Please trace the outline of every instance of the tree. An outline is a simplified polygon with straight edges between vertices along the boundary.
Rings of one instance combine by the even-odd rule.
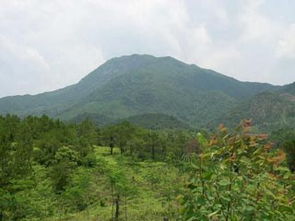
[[[159,148],[160,150],[162,144],[160,138],[159,133],[156,131],[151,131],[151,130],[147,133],[146,138],[146,145],[148,148],[152,159],[155,160],[156,156],[156,151],[157,153]]]
[[[295,170],[295,130],[291,128],[285,128],[273,132],[271,135],[271,140],[275,143],[277,148],[281,148],[286,152],[287,156],[287,162],[290,169],[293,173]]]
[[[17,197],[17,193],[23,190],[31,187],[31,183],[29,177],[32,171],[32,138],[29,125],[25,122],[20,123],[13,118],[7,115],[6,121],[4,125],[0,123],[0,154],[1,156],[0,167],[0,217],[4,220],[16,220],[21,218],[24,216],[24,212],[22,209],[23,204],[19,201]],[[5,127],[9,126],[14,125],[17,130],[13,131],[1,130]]]
[[[199,156],[195,156],[192,160],[191,168],[192,172],[190,180],[187,186],[187,193],[182,197],[183,209],[182,218],[186,220],[239,220],[243,219],[248,220],[294,220],[294,191],[293,187],[294,177],[287,168],[282,165],[285,159],[285,153],[279,150],[271,150],[270,144],[266,142],[264,134],[257,135],[250,133],[250,122],[244,121],[238,131],[234,133],[228,133],[226,127],[220,127],[218,134],[213,135],[209,141],[200,140],[201,143],[206,145],[201,147],[203,151]]]
[[[77,150],[77,152],[82,156],[80,157],[84,157],[88,154],[93,151],[93,145],[97,144],[97,133],[95,125],[89,120],[87,119],[77,126],[77,133],[79,140],[79,144]]]
[[[125,204],[127,204],[127,195],[134,191],[134,189],[132,189],[132,186],[123,172],[119,167],[113,167],[109,168],[108,175],[111,187],[112,197],[112,220],[117,221],[119,220],[121,212],[120,207],[121,209],[122,198],[125,198]],[[127,215],[127,210],[125,215],[126,217]],[[127,209],[127,205],[125,205],[126,207]],[[114,211],[114,207],[115,205],[115,209]]]
[[[123,122],[114,126],[114,130],[113,132],[116,139],[117,144],[120,149],[122,155],[126,150],[128,141],[132,139],[135,135],[137,128],[128,122]]]
[[[283,146],[284,149],[287,155],[287,162],[289,167],[292,172],[295,172],[295,139],[291,140],[289,140],[284,143]]]
[[[66,185],[68,185],[70,176],[74,168],[76,168],[78,160],[78,153],[75,151],[66,146],[62,147],[56,152],[54,161],[53,165],[51,169],[51,173],[50,175],[53,182],[55,191],[58,193],[64,192]]]

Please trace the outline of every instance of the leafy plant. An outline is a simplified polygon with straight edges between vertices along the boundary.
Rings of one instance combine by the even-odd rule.
[[[250,132],[251,125],[251,121],[243,121],[237,130],[232,133],[228,133],[227,128],[221,126],[218,133],[210,138],[207,142],[200,140],[203,145],[203,152],[194,158],[191,165],[191,176],[187,186],[187,191],[182,198],[183,207],[182,214],[182,219],[191,221],[196,220],[295,220],[294,193],[294,176],[284,165],[286,154],[280,150],[272,150],[270,144],[265,141],[266,135],[262,134],[255,135]]]

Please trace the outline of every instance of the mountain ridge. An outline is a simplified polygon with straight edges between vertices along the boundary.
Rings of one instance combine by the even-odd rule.
[[[291,94],[295,92],[295,83],[291,83],[275,91],[258,93],[258,94],[243,101],[235,107],[223,117],[219,119],[215,122],[215,126],[220,122],[227,122],[231,126],[236,125],[242,119],[251,119],[258,130],[262,130],[269,131],[276,130],[281,128],[288,127],[295,128],[295,94]]]
[[[142,114],[151,113],[167,114],[176,118],[195,127],[202,127],[206,125],[214,119],[219,119],[242,101],[265,91],[271,91],[284,90],[284,86],[277,86],[266,83],[250,82],[246,82],[240,81],[209,69],[205,69],[193,64],[187,64],[169,56],[163,57],[157,57],[149,55],[142,55],[134,54],[110,59],[91,72],[77,83],[60,89],[35,95],[13,96],[5,97],[0,99],[0,114],[10,113],[25,116],[30,114],[35,115],[40,115],[44,114],[65,120],[69,120],[81,114],[100,114],[113,119],[120,119]]]

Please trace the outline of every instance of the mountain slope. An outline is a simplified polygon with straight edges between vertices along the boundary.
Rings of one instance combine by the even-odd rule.
[[[148,55],[132,55],[112,59],[103,64],[76,84],[62,89],[33,96],[29,95],[22,96],[8,97],[0,99],[0,114],[11,113],[21,115],[36,114],[34,115],[46,114],[66,120],[72,119],[80,115],[87,114],[98,114],[107,118],[116,119],[126,118],[136,115],[141,115],[147,113],[161,113],[173,116],[195,127],[202,127],[214,119],[218,119],[229,111],[241,101],[266,90],[275,90],[279,88],[270,84],[242,82],[210,70],[201,68],[195,65],[189,65],[170,57],[156,57]]]
[[[174,116],[195,126],[202,126],[210,119],[216,118],[227,112],[232,106],[236,104],[237,100],[251,96],[256,93],[273,87],[267,84],[249,83],[240,82],[236,80],[206,69],[202,69],[194,65],[188,65],[169,57],[157,58],[157,61],[141,67],[110,80],[107,84],[99,88],[84,100],[65,112],[61,113],[60,118],[74,117],[77,113],[86,112],[97,112],[115,118],[123,118],[144,113],[163,113]]]
[[[12,96],[0,99],[0,113],[13,113],[21,115],[34,114],[40,115],[41,114],[47,114],[51,116],[57,116],[62,111],[70,107],[74,104],[86,97],[96,89],[100,87],[113,78],[134,69],[152,62],[155,58],[151,56],[145,56],[144,54],[142,58],[135,56],[124,56],[120,58],[114,58],[108,61],[93,71],[76,84],[57,90],[51,92],[47,92],[36,95]]]
[[[99,126],[104,126],[108,125],[121,123],[126,121],[138,126],[148,129],[190,129],[189,125],[172,116],[166,114],[158,113],[149,113],[138,115],[134,115],[130,117],[116,120],[112,119],[100,114],[93,114],[83,113],[85,114],[80,114],[69,121],[75,123],[80,123],[86,119],[90,120],[94,123]]]
[[[277,91],[271,92],[266,92],[260,93],[242,102],[226,114],[226,115],[215,121],[215,126],[219,123],[224,122],[231,126],[235,125],[242,119],[252,119],[254,124],[260,130],[269,131],[278,129],[286,127],[294,127],[295,123],[295,83],[284,86]]]
[[[164,114],[149,113],[145,114],[132,116],[124,119],[119,120],[119,122],[122,122],[127,121],[138,126],[149,129],[190,129],[190,128],[187,124],[172,116],[171,116]]]

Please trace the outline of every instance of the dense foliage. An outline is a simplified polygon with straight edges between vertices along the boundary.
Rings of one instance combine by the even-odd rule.
[[[272,141],[276,144],[276,146],[282,149],[286,152],[287,156],[287,162],[290,169],[293,173],[295,170],[295,129],[289,128],[285,128],[273,132],[271,137]]]
[[[71,122],[80,123],[86,119],[90,120],[96,124],[94,125],[101,126],[105,126],[114,124],[118,124],[127,121],[135,125],[148,129],[182,129],[182,130],[186,129],[190,129],[189,125],[181,121],[175,117],[164,114],[156,113],[152,113],[137,115],[121,119],[114,119],[104,116],[106,115],[95,114],[83,113],[85,114],[80,114],[69,121]]]
[[[291,127],[295,130],[295,98],[292,93],[291,89],[295,90],[295,84],[291,85],[288,85],[282,88],[281,90],[273,92],[268,92],[260,93],[242,102],[230,111],[220,118],[214,121],[216,126],[221,122],[225,122],[232,127],[239,123],[240,119],[252,119],[255,124],[255,128],[260,131],[269,132],[282,128]]]
[[[294,175],[285,167],[285,153],[281,150],[273,150],[272,145],[265,140],[265,134],[255,135],[250,132],[250,121],[244,121],[238,131],[234,133],[228,133],[226,127],[220,126],[220,132],[212,137],[208,141],[202,137],[202,154],[193,159],[192,166],[192,173],[190,181],[187,185],[188,190],[183,199],[184,210],[183,211],[183,220],[291,220],[295,219],[294,213],[295,209]]]
[[[88,120],[84,121],[79,124],[66,124],[58,120],[53,120],[45,116],[39,117],[27,117],[23,119],[12,115],[0,117],[0,154],[1,158],[0,171],[0,220],[24,220],[43,219],[51,216],[56,217],[84,210],[98,203],[107,208],[111,205],[114,218],[118,219],[122,214],[121,203],[126,203],[135,194],[133,185],[136,174],[131,176],[130,169],[135,170],[140,168],[136,162],[140,160],[166,160],[168,151],[172,153],[168,156],[177,156],[185,151],[186,144],[191,134],[172,131],[154,131],[143,129],[126,122],[103,128],[97,128]],[[155,171],[145,177],[148,187],[150,182],[156,184],[157,180],[165,180],[160,177],[156,178]],[[114,165],[111,160],[108,165],[104,155],[110,155],[111,159],[118,159]],[[170,174],[167,179],[171,179],[177,175]],[[132,157],[124,163],[126,159],[122,155]],[[173,193],[168,197],[171,199],[177,196]],[[171,165],[171,171],[178,171]],[[130,168],[126,174],[127,167]],[[170,194],[167,190],[165,194]],[[134,166],[130,167],[133,162]]]
[[[89,167],[92,162],[91,154],[93,153],[93,147],[96,138],[95,129],[90,122],[84,122],[79,125],[66,125],[58,120],[54,121],[45,116],[40,118],[32,117],[28,117],[22,120],[15,116],[8,115],[5,117],[0,117],[0,153],[1,157],[0,178],[0,217],[4,220],[17,220],[24,219],[31,216],[42,216],[49,212],[43,210],[42,205],[48,196],[45,194],[61,194],[70,182],[70,177],[78,166],[84,165]],[[39,199],[41,204],[36,204],[36,199]],[[39,191],[35,188],[48,188]],[[40,186],[38,185],[40,181],[45,183]],[[51,179],[42,179],[46,177]]]
[[[21,118],[11,115],[0,117],[0,220],[134,220],[144,220],[149,221],[166,219],[173,220],[240,220],[245,216],[249,218],[244,220],[292,220],[294,211],[294,176],[286,166],[293,170],[294,156],[294,129],[275,132],[272,136],[272,142],[277,141],[276,146],[272,147],[262,135],[257,136],[247,131],[247,127],[241,127],[239,132],[229,133],[223,126],[215,136],[202,132],[183,130],[150,130],[125,122],[97,128],[89,119],[77,124],[67,124],[58,120],[51,119],[46,116]]]

